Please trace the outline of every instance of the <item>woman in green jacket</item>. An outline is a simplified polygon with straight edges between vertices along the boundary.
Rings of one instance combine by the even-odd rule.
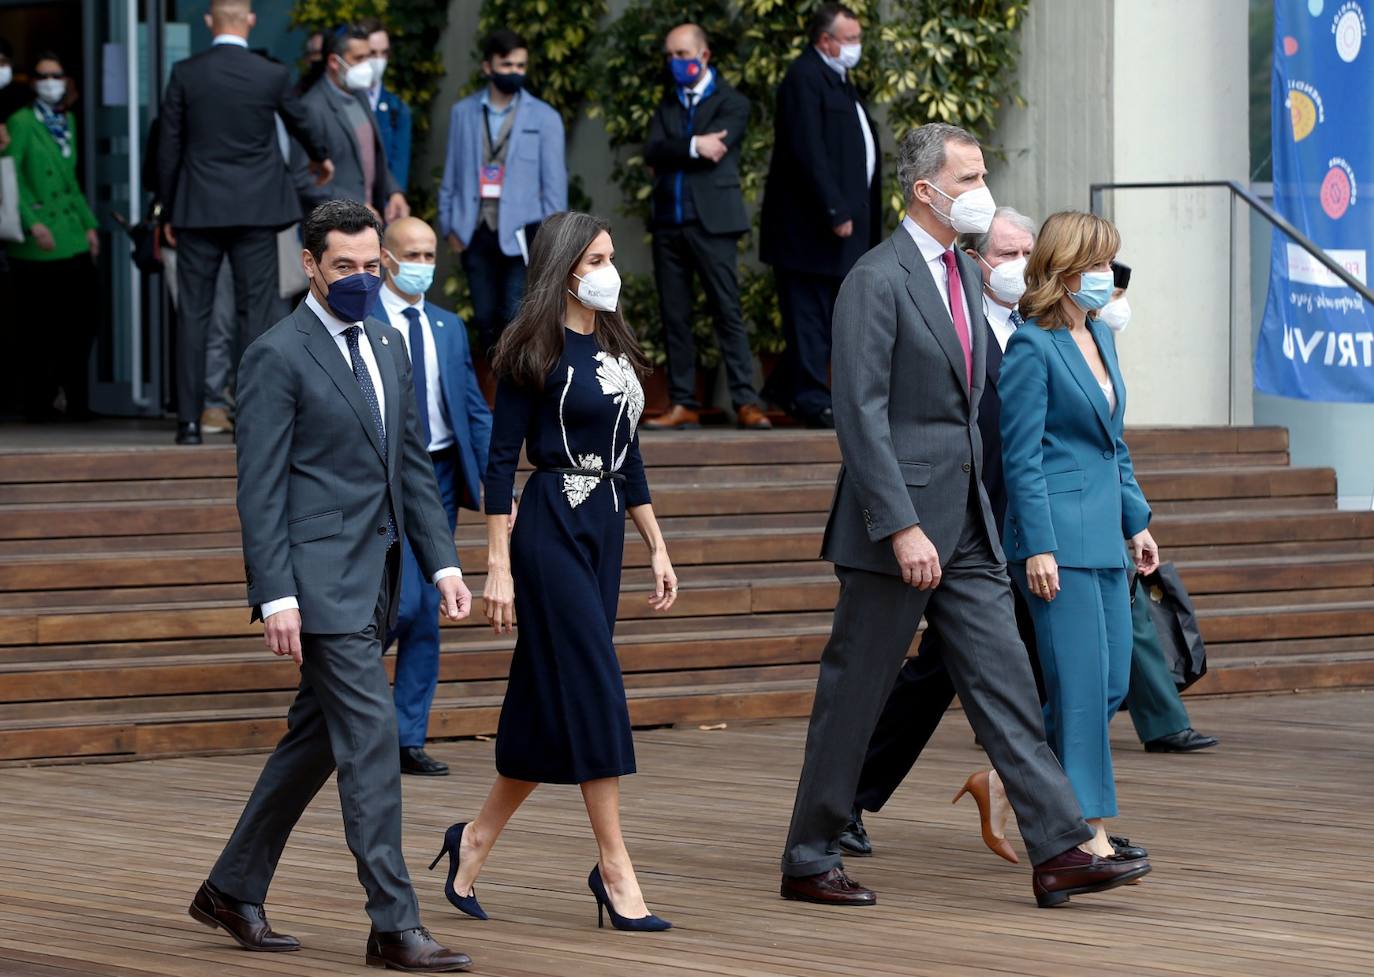
[[[24,241],[8,248],[22,325],[16,338],[25,362],[23,410],[28,419],[41,420],[56,417],[54,403],[59,385],[65,394],[67,419],[89,417],[87,381],[88,365],[100,313],[96,266],[100,245],[97,223],[78,182],[75,118],[69,110],[67,78],[59,57],[46,51],[35,62],[31,75],[36,101],[7,119],[10,142],[5,154],[15,159]]]

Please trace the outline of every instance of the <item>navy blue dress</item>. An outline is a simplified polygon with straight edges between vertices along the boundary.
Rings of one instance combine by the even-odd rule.
[[[485,487],[487,514],[508,514],[521,445],[534,468],[606,469],[624,474],[624,481],[542,471],[532,473],[522,494],[510,548],[518,636],[496,739],[496,770],[506,777],[525,781],[572,784],[635,773],[634,749],[622,675],[612,640],[619,598],[627,507],[650,503],[636,431],[644,405],[644,392],[628,360],[603,353],[595,337],[565,329],[565,351],[542,391],[523,388],[506,379],[498,385]]]

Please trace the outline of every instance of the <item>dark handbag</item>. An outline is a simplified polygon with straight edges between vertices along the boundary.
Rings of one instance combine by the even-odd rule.
[[[160,247],[159,220],[161,212],[161,204],[155,204],[147,217],[135,225],[131,225],[128,220],[122,213],[112,211],[111,216],[127,233],[131,241],[132,261],[145,275],[163,271]]]
[[[1148,599],[1148,607],[1156,629],[1165,660],[1180,692],[1190,687],[1207,673],[1206,649],[1201,636],[1194,605],[1173,563],[1162,563],[1154,573],[1138,579],[1137,586]]]

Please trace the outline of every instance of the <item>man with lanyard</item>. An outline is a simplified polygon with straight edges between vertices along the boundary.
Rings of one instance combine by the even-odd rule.
[[[553,107],[523,89],[530,56],[524,39],[510,30],[497,30],[484,40],[482,69],[489,81],[483,90],[457,102],[452,109],[444,174],[439,191],[438,224],[451,249],[459,253],[468,280],[482,353],[488,351],[515,313],[524,290],[529,242],[543,218],[568,207],[563,122]]]
[[[664,44],[674,84],[654,111],[644,151],[645,162],[653,171],[653,258],[665,335],[671,409],[645,427],[680,430],[699,426],[701,406],[696,396],[695,353],[692,324],[694,276],[699,279],[710,305],[738,426],[754,430],[771,428],[753,385],[753,359],[741,309],[738,276],[738,240],[750,228],[739,181],[739,159],[749,113],[749,102],[710,66],[708,39],[701,27],[687,22],[671,30]]]

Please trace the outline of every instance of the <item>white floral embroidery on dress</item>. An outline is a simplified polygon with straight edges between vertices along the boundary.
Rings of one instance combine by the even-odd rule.
[[[611,439],[612,471],[619,471],[623,465],[645,405],[645,394],[632,366],[626,356],[613,357],[605,351],[599,351],[594,358],[598,361],[597,376],[603,395],[612,396],[619,409]],[[624,447],[617,454],[616,445],[621,417],[628,414],[629,430]],[[613,507],[618,511],[618,496],[613,482],[612,487]]]
[[[572,508],[575,508],[585,501],[596,487],[600,479],[594,476],[563,474],[563,491]],[[577,457],[575,467],[591,470],[601,470],[604,464],[602,458],[595,454],[585,454]]]

